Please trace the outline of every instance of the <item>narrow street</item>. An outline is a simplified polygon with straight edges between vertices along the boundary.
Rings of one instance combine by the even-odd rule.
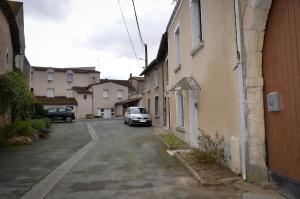
[[[152,128],[135,127],[131,127],[124,125],[122,120],[111,120],[109,121],[93,122],[92,124],[100,140],[73,168],[56,186],[48,196],[47,198],[207,198],[205,193],[201,192],[201,189],[197,183],[184,169],[178,162],[167,154],[163,146],[153,132]]]

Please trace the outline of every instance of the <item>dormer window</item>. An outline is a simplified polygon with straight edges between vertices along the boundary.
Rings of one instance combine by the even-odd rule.
[[[67,76],[67,81],[69,82],[73,82],[73,74],[72,73],[68,73]]]
[[[48,72],[48,81],[53,81],[54,79],[54,72]]]

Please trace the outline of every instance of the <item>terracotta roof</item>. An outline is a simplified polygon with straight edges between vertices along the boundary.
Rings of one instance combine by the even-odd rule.
[[[48,69],[52,69],[57,72],[65,72],[69,70],[73,71],[75,73],[100,73],[99,71],[84,69],[82,68],[84,67],[78,68],[62,68],[46,67],[42,67],[32,66],[31,68],[35,70],[36,71],[47,71]],[[86,67],[89,68],[91,67]]]
[[[78,104],[75,98],[59,97],[50,98],[43,96],[38,96],[36,97],[38,102],[39,103],[43,105],[78,105]]]
[[[100,83],[92,84],[88,86],[88,88],[92,86],[102,84],[111,82],[117,84],[127,87],[128,87],[128,90],[132,92],[136,92],[136,90],[128,80],[120,80],[104,79],[100,79]]]
[[[85,87],[72,87],[72,91],[73,90],[79,94],[92,94],[92,92],[87,89],[89,88]]]

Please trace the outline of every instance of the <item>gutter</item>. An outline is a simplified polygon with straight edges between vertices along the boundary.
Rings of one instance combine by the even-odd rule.
[[[239,74],[240,105],[240,122],[241,126],[240,133],[241,138],[240,142],[241,146],[241,152],[242,172],[243,180],[247,180],[247,176],[248,154],[248,149],[247,145],[248,141],[248,134],[246,126],[246,115],[247,117],[246,108],[246,100],[245,102],[246,97],[244,76],[245,66],[245,57],[246,57],[244,44],[243,29],[242,30],[243,25],[241,21],[241,11],[240,0],[234,0],[235,17],[236,33],[237,55],[238,62],[236,68],[234,68],[238,70]]]

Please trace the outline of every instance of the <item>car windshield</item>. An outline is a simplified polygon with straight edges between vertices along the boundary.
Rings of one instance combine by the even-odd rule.
[[[147,112],[145,108],[132,108],[131,111],[132,114],[147,114]]]

